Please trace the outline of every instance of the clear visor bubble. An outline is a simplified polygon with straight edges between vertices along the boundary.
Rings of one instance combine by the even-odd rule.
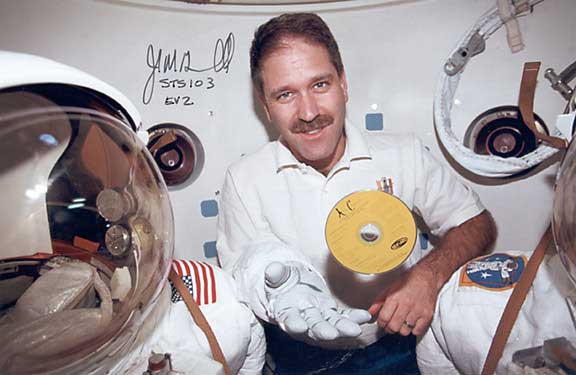
[[[0,367],[9,373],[90,373],[105,370],[129,350],[144,320],[154,306],[165,283],[173,251],[173,219],[166,188],[153,159],[131,129],[118,119],[99,110],[58,106],[42,96],[24,92],[0,92],[0,180],[2,188],[4,212],[0,217],[0,226],[5,234],[0,240],[0,335],[4,348],[0,356]]]

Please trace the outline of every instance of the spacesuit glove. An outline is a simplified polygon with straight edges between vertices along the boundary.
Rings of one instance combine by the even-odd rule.
[[[331,295],[321,277],[303,264],[298,262],[288,262],[284,263],[274,262],[267,266],[265,273],[266,289],[266,295],[269,303],[268,312],[271,319],[275,320],[282,330],[292,335],[306,334],[314,340],[332,340],[345,337],[358,337],[361,333],[360,324],[366,323],[371,319],[371,315],[365,310],[343,308],[337,304]]]

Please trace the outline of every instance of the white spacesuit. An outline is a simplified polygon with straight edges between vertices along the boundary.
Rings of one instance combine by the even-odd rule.
[[[262,326],[246,306],[239,303],[235,283],[229,275],[219,268],[203,262],[182,260],[173,260],[173,268],[184,281],[209,323],[227,360],[232,374],[260,374],[263,366],[266,347]],[[171,353],[172,367],[180,373],[193,374],[225,374],[221,364],[211,359],[210,347],[203,331],[191,319],[190,314],[178,292],[172,285],[167,285],[160,298],[159,305],[170,305],[156,326],[150,338],[131,355],[131,359],[123,361],[109,373],[141,374],[147,369],[150,353]]]
[[[8,374],[112,374],[171,373],[224,374],[224,367],[213,359],[206,335],[194,322],[178,292],[172,290],[167,277],[171,268],[182,279],[209,323],[219,343],[231,373],[258,374],[264,363],[265,341],[261,326],[248,308],[239,302],[232,278],[218,268],[203,262],[173,259],[173,219],[166,187],[153,159],[135,131],[140,121],[134,106],[117,90],[78,70],[35,56],[0,51],[0,184],[3,196],[3,213],[0,217],[0,226],[3,230],[0,248],[0,338],[3,348],[0,354],[0,372]]]
[[[527,252],[507,252],[487,255],[470,261],[451,277],[440,293],[432,325],[417,347],[418,364],[422,374],[480,374],[503,311],[517,281],[522,273],[531,253]],[[566,299],[575,289],[567,274],[562,268],[559,256],[551,250],[542,263],[513,328],[498,367],[497,374],[509,374],[508,369],[514,353],[519,350],[542,345],[545,340],[563,336],[576,343],[576,331]],[[501,273],[511,261],[519,266],[514,270],[506,271],[508,278]]]

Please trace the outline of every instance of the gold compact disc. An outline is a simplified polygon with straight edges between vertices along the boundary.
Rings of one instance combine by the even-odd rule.
[[[416,240],[416,225],[411,212],[401,200],[390,194],[380,191],[361,191],[350,194],[339,201],[330,212],[325,227],[325,234],[328,246],[334,257],[345,267],[356,272],[366,274],[378,274],[393,270],[400,265],[410,256]]]

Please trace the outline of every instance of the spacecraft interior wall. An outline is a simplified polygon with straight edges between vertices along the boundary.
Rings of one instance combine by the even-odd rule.
[[[175,256],[214,262],[219,193],[227,165],[276,137],[251,91],[248,52],[255,28],[271,16],[287,11],[316,11],[327,21],[339,42],[347,75],[350,98],[347,115],[350,122],[368,133],[384,131],[416,133],[440,160],[451,168],[478,191],[484,204],[492,211],[499,228],[498,250],[532,250],[550,220],[556,164],[552,161],[520,177],[503,180],[491,180],[470,174],[443,153],[434,131],[432,108],[436,85],[446,59],[461,38],[480,16],[496,4],[493,0],[348,1],[318,4],[251,6],[203,4],[156,0],[130,0],[86,1],[54,0],[50,2],[0,0],[0,49],[36,54],[73,66],[102,79],[122,92],[134,103],[141,115],[144,130],[163,123],[180,124],[193,133],[204,152],[202,169],[193,183],[169,190],[175,218]],[[557,72],[569,65],[576,55],[576,3],[572,0],[546,0],[534,7],[532,13],[518,19],[525,45],[525,49],[513,55],[507,45],[505,28],[498,30],[487,41],[486,50],[471,60],[462,75],[452,110],[454,132],[462,138],[468,125],[477,115],[495,106],[516,104],[524,61],[541,61],[543,68],[553,67]],[[534,102],[536,112],[551,129],[565,103],[564,99],[551,89],[541,71]]]

